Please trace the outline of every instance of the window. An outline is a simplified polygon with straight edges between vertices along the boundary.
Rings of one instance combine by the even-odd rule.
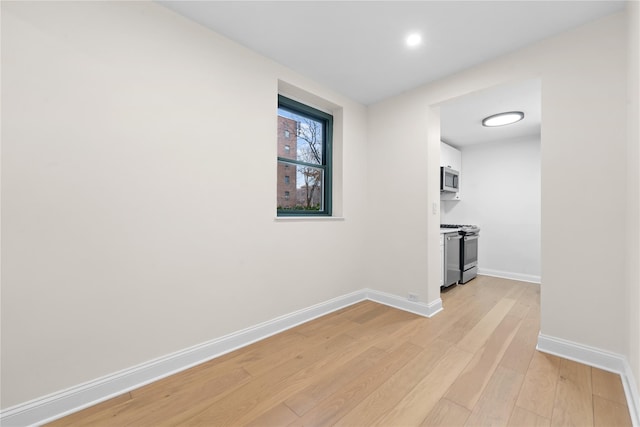
[[[331,115],[285,97],[278,96],[278,149],[277,212],[278,216],[331,215],[331,190],[332,176],[331,165],[332,153],[331,148],[333,125],[333,119]],[[285,185],[295,187],[294,191],[285,190]],[[284,172],[291,167],[291,171]]]

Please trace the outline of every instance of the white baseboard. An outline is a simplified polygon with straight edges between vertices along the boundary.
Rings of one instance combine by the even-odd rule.
[[[541,284],[541,276],[518,273],[503,271],[489,269],[479,268],[478,273],[479,275],[483,275],[514,280],[534,283]]]
[[[442,305],[442,301],[440,298],[428,304],[420,302],[409,301],[400,297],[395,295],[369,289],[366,289],[366,298],[373,301],[396,308],[416,314],[426,317],[431,317],[438,313],[443,309]]]
[[[623,380],[623,384],[632,421],[633,426],[640,427],[640,393],[631,368],[627,360],[625,358],[625,373],[621,375]]]
[[[634,426],[640,426],[640,396],[634,376],[627,359],[622,355],[608,352],[592,347],[573,342],[550,336],[539,334],[537,346],[537,350],[608,371],[620,374],[623,385],[632,422]]]
[[[407,301],[397,296],[367,289],[363,289],[271,320],[213,340],[73,387],[0,411],[0,426],[26,426],[39,425],[49,422],[187,369],[319,317],[367,299],[423,316],[430,317],[442,310],[442,301],[439,299],[429,304]]]

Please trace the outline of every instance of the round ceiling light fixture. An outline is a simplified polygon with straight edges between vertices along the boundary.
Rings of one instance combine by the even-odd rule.
[[[482,120],[482,125],[486,127],[493,127],[506,125],[514,123],[519,121],[524,118],[524,113],[520,111],[511,111],[497,114],[487,117]]]
[[[406,43],[408,47],[416,47],[421,44],[422,40],[421,34],[417,33],[413,33],[409,35],[408,35],[406,39]]]

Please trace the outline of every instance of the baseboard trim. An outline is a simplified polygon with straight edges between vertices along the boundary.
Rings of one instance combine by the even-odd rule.
[[[438,299],[430,304],[408,301],[397,296],[368,289],[363,289],[301,310],[297,311],[227,335],[97,379],[0,411],[0,426],[35,426],[47,423],[166,377],[177,373],[314,319],[365,300],[370,300],[429,318],[442,310],[442,301]]]
[[[439,298],[428,304],[420,302],[409,301],[398,296],[378,291],[367,289],[366,294],[367,299],[376,302],[402,310],[426,317],[431,317],[438,313],[443,309],[442,304],[442,300]]]
[[[539,334],[536,348],[540,351],[585,364],[594,367],[619,374],[622,381],[633,426],[640,426],[640,396],[634,376],[627,359],[623,355],[607,352],[600,349],[543,334]]]
[[[520,281],[541,284],[541,278],[540,276],[511,272],[480,268],[479,267],[478,272],[479,275],[483,275],[514,280]]]
[[[640,426],[640,393],[628,360],[625,359],[625,374],[622,375],[624,389],[632,421],[632,425],[638,427]]]

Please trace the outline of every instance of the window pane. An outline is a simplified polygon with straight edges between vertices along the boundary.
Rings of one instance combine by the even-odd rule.
[[[283,210],[302,210],[319,211],[323,209],[323,196],[324,172],[321,168],[299,165],[287,164],[282,162],[278,162],[278,170],[277,203],[278,209]],[[289,177],[288,184],[285,179],[285,175]]]
[[[284,158],[293,159],[304,162],[314,164],[323,164],[323,122],[279,108],[278,111],[278,156]]]
[[[320,215],[331,215],[331,142],[333,119],[332,115],[278,94],[278,123],[277,154],[278,158],[277,197],[277,216]]]

